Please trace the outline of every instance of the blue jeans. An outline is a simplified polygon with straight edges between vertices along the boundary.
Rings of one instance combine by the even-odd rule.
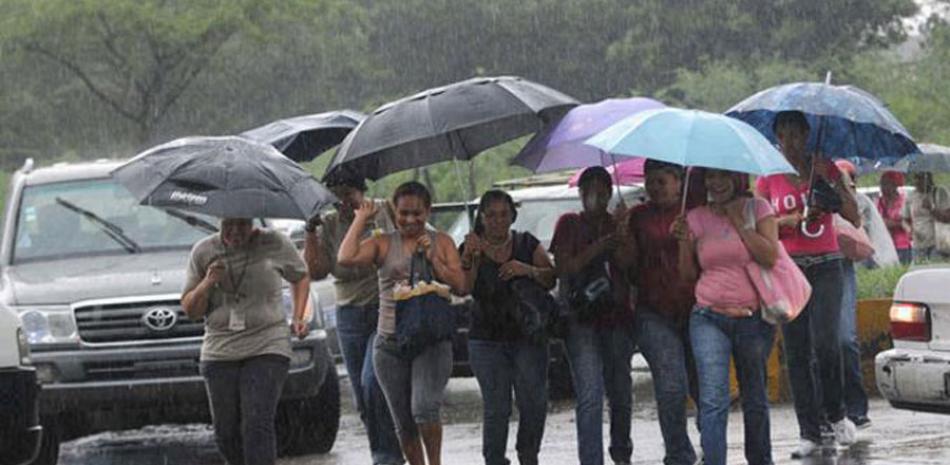
[[[772,463],[771,451],[769,409],[766,387],[767,370],[766,366],[774,338],[774,328],[762,320],[759,313],[747,318],[731,318],[714,312],[706,307],[695,310],[690,319],[690,336],[695,356],[699,379],[700,403],[701,444],[706,465],[725,465],[727,447],[726,434],[730,403],[729,380],[729,370],[730,356],[734,358],[739,385],[744,424],[745,456],[749,465],[768,465]]]
[[[800,437],[817,443],[821,443],[821,431],[822,413],[827,416],[827,421],[834,423],[840,421],[845,415],[843,399],[843,381],[841,347],[839,335],[841,306],[843,290],[843,275],[840,258],[801,267],[812,287],[811,299],[798,317],[783,327],[786,358],[796,414],[800,430]]]
[[[516,446],[520,465],[537,464],[539,451],[544,431],[547,409],[548,344],[532,344],[526,341],[504,342],[485,340],[469,340],[469,362],[479,385],[483,401],[483,443],[482,452],[486,465],[506,465],[510,463],[506,458],[509,422],[512,411],[512,390],[514,392],[519,414],[519,421]]]
[[[384,396],[376,377],[373,362],[373,343],[376,336],[378,309],[375,304],[370,306],[339,306],[336,311],[337,333],[344,361],[350,380],[355,405],[366,430],[370,446],[373,464],[400,464],[404,462],[391,415]]]
[[[604,465],[603,442],[603,400],[605,393],[609,402],[610,418],[610,456],[616,462],[630,461],[633,448],[631,436],[632,394],[631,360],[635,344],[633,328],[629,326],[596,328],[591,325],[570,322],[565,342],[576,396],[576,418],[578,451],[581,465]]]
[[[676,327],[666,318],[641,305],[637,310],[636,339],[639,347],[650,368],[653,381],[660,426],[666,450],[664,465],[686,464],[691,465],[696,461],[695,452],[687,432],[687,422],[686,403],[689,392],[689,347],[688,332]]]
[[[843,277],[843,294],[841,314],[840,340],[841,344],[844,382],[844,400],[847,417],[854,419],[868,416],[868,397],[864,389],[861,365],[861,350],[857,339],[856,326],[857,285],[854,263],[850,260],[844,259],[842,263]]]

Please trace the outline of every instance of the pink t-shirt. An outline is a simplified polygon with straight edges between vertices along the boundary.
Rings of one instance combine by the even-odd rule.
[[[903,193],[898,193],[898,197],[891,203],[887,203],[883,196],[877,199],[877,208],[882,217],[886,220],[899,221],[903,221],[903,209],[905,202],[905,197]],[[912,245],[911,242],[910,232],[901,227],[888,228],[896,249],[901,250],[910,249]]]
[[[729,220],[724,216],[716,215],[707,205],[691,210],[687,215],[687,222],[696,242],[700,274],[695,293],[698,305],[706,307],[729,308],[758,308],[758,296],[745,268],[753,259],[738,233]],[[768,202],[759,198],[754,198],[756,222],[774,214]]]
[[[838,252],[839,247],[833,221],[833,215],[826,214],[816,223],[809,223],[808,230],[814,237],[807,236],[802,232],[801,225],[794,227],[779,227],[779,238],[790,256],[817,255]],[[797,211],[802,213],[807,200],[808,192],[807,184],[793,185],[783,173],[757,178],[756,188],[760,195],[769,201],[776,215],[783,216]],[[837,178],[841,173],[832,165],[832,177]]]

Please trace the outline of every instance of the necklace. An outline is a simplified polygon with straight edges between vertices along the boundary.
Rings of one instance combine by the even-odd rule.
[[[505,240],[499,243],[495,243],[490,241],[486,238],[485,243],[484,241],[485,252],[493,258],[493,259],[498,257],[507,252],[508,247],[512,240],[512,236],[510,232],[508,232]]]

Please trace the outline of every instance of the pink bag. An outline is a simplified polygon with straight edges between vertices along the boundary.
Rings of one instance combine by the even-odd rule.
[[[807,304],[811,296],[812,289],[804,274],[790,257],[784,247],[779,243],[777,260],[774,266],[770,269],[765,268],[754,261],[745,266],[751,281],[757,292],[761,305],[762,319],[772,324],[783,324],[794,320],[801,312]],[[755,223],[754,203],[750,200],[747,204],[745,214],[747,222]]]
[[[840,252],[847,258],[853,261],[858,262],[864,261],[874,255],[875,250],[868,235],[862,228],[857,228],[841,216],[836,214],[834,220]]]

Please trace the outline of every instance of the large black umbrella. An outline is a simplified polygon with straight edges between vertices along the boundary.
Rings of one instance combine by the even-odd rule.
[[[144,205],[175,208],[225,218],[309,218],[336,200],[333,194],[296,163],[283,155],[270,145],[235,136],[220,137],[189,137],[176,140],[147,150],[113,171],[112,175],[131,192]]]
[[[354,128],[365,118],[364,114],[351,110],[335,111],[294,117],[274,121],[270,123],[241,133],[240,136],[270,144],[290,158],[298,162],[305,162],[313,160],[316,156],[341,143],[348,133]]]
[[[536,132],[546,125],[556,121],[578,103],[575,99],[551,88],[517,77],[480,77],[429,90],[383,105],[371,114],[344,140],[327,170],[327,174],[344,165],[373,180],[394,172],[453,159],[467,160],[487,149],[528,134]]]

